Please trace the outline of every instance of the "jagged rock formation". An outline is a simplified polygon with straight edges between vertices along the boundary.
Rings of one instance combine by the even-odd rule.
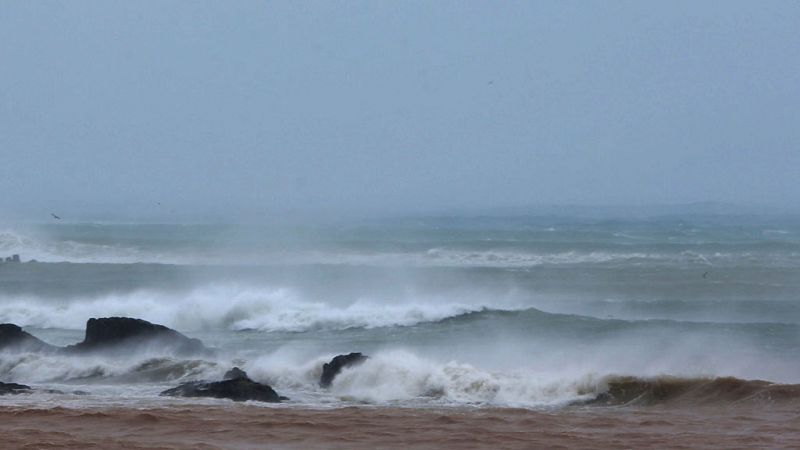
[[[151,323],[144,320],[124,317],[112,317],[110,318],[93,318],[88,320],[84,342],[65,347],[64,351],[72,353],[103,351],[113,351],[119,349],[130,351],[131,347],[138,349],[157,348],[161,349],[168,348],[180,354],[199,353],[205,353],[210,352],[200,340],[189,338],[182,334],[165,326]]]
[[[330,362],[323,365],[323,369],[319,383],[321,387],[325,388],[330,387],[335,377],[340,373],[343,368],[359,365],[368,359],[368,357],[359,352],[355,352],[345,355],[338,355],[331,360]]]
[[[57,347],[46,343],[26,332],[14,324],[0,324],[0,351],[57,352],[69,354],[81,354],[97,352],[142,352],[150,350],[161,352],[165,350],[178,354],[209,354],[214,353],[199,340],[190,338],[165,326],[151,323],[144,320],[124,317],[88,319],[84,341],[65,347]]]
[[[238,367],[235,367],[225,373],[222,380],[233,380],[245,378],[248,378],[246,372],[242,370]]]

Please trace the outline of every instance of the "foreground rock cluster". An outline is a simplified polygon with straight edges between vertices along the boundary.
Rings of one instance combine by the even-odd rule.
[[[54,353],[67,355],[116,354],[145,351],[152,349],[167,351],[184,356],[212,356],[216,351],[205,346],[200,340],[191,338],[165,326],[151,323],[141,319],[122,317],[88,319],[84,341],[75,344],[61,347],[49,344],[28,333],[15,324],[0,324],[0,351],[10,352]],[[235,367],[226,373],[221,381],[191,381],[161,392],[162,396],[223,398],[240,401],[278,402],[289,399],[278,394],[271,386],[254,381],[241,369]],[[336,356],[323,366],[319,384],[322,388],[329,388],[335,378],[344,368],[359,365],[369,358],[359,352]],[[0,382],[0,395],[30,392],[35,389],[21,384]]]

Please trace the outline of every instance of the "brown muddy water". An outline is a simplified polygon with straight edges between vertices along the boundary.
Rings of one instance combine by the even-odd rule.
[[[519,409],[477,409],[459,408],[425,409],[373,407],[351,407],[332,409],[267,408],[248,405],[154,408],[40,408],[0,407],[0,446],[4,449],[251,449],[396,449],[404,448],[427,449],[622,449],[673,448],[677,449],[800,448],[800,409],[793,405],[722,407],[576,407],[547,412]]]

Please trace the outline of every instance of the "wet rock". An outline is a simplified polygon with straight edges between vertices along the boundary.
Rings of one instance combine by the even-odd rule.
[[[236,401],[246,401],[250,400],[275,403],[284,400],[288,400],[288,398],[280,396],[268,385],[258,383],[250,379],[245,372],[238,368],[234,368],[226,373],[224,380],[215,382],[200,381],[184,383],[175,388],[162,391],[161,396],[226,398]]]
[[[34,352],[53,351],[58,348],[44,342],[30,334],[22,330],[22,328],[14,324],[6,323],[0,325],[0,350],[7,351]]]
[[[324,364],[319,384],[324,388],[330,387],[335,377],[340,373],[342,369],[347,367],[356,366],[364,362],[368,357],[359,352],[356,352],[345,355],[338,355],[332,359],[329,363]]]
[[[222,380],[230,380],[243,379],[241,378],[247,379],[248,377],[245,371],[241,370],[239,367],[235,367],[225,373]]]
[[[53,389],[35,389],[26,385],[15,383],[6,383],[0,382],[0,395],[11,394],[26,393],[34,391],[42,393],[53,394],[65,394],[64,391]],[[84,391],[72,391],[72,395],[89,395],[89,393]]]
[[[46,343],[26,332],[14,324],[0,324],[0,351],[59,352],[70,354],[80,354],[94,352],[132,352],[154,350],[161,352],[165,350],[181,355],[213,355],[213,351],[203,345],[200,340],[190,338],[165,326],[151,323],[144,320],[124,317],[112,317],[110,318],[91,318],[87,323],[84,342],[64,347],[57,347]]]
[[[211,351],[205,347],[200,340],[189,338],[182,334],[165,326],[151,323],[145,320],[125,317],[111,317],[88,319],[84,341],[67,347],[63,350],[73,353],[92,352],[96,351],[131,350],[153,348],[161,350],[166,348],[181,354],[190,354],[207,353]]]
[[[0,382],[0,395],[15,394],[29,392],[33,389],[29,386],[15,383],[6,383]]]

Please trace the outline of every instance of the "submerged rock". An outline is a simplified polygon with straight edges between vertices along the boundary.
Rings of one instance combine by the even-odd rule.
[[[0,382],[0,395],[11,394],[15,394],[20,393],[29,392],[33,389],[29,386],[15,383],[6,383]]]
[[[35,389],[26,385],[15,383],[8,383],[0,382],[0,395],[11,394],[28,393],[34,391],[51,394],[65,394],[64,391],[53,389]],[[89,393],[84,391],[72,391],[71,394],[76,395],[89,395]]]
[[[64,348],[68,352],[74,353],[115,350],[122,349],[128,350],[132,347],[140,349],[149,347],[160,349],[169,348],[177,353],[190,354],[211,352],[197,339],[189,338],[182,334],[165,326],[151,323],[145,320],[125,317],[109,317],[88,319],[84,341]]]
[[[325,388],[330,387],[335,377],[340,373],[342,369],[347,367],[356,366],[364,362],[368,357],[359,352],[355,352],[345,355],[338,355],[331,360],[330,362],[323,365],[323,369],[319,383],[321,387]]]
[[[226,373],[224,380],[215,382],[200,381],[184,383],[174,388],[163,391],[160,396],[227,398],[236,401],[246,401],[251,400],[276,403],[289,398],[280,396],[268,385],[262,384],[251,380],[244,371],[236,367]]]
[[[44,342],[30,334],[22,330],[22,328],[14,324],[6,323],[0,325],[0,350],[9,351],[26,351],[33,352],[52,351],[58,348]]]

